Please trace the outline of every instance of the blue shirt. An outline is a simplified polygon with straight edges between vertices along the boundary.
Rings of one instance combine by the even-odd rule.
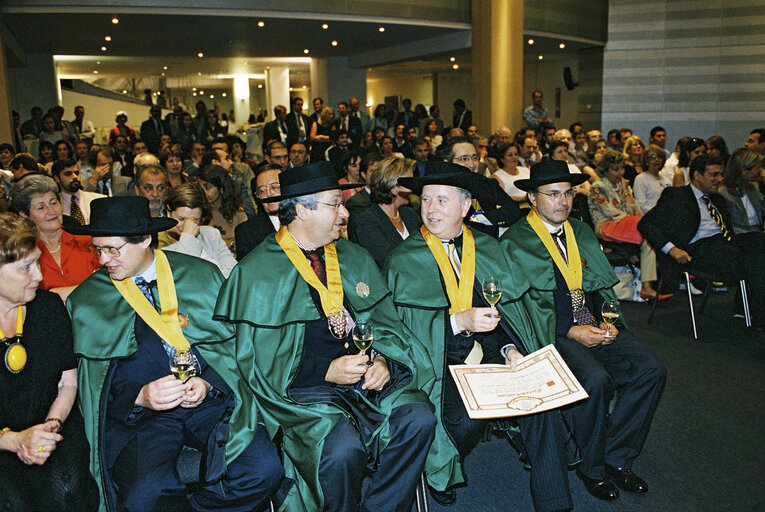
[[[528,126],[535,129],[540,127],[540,123],[535,120],[537,119],[544,119],[550,116],[548,110],[543,107],[540,109],[536,109],[533,105],[528,107],[523,110],[523,116]]]

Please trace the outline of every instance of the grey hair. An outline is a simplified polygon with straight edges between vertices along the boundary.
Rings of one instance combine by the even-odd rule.
[[[466,189],[459,187],[455,187],[459,197],[459,202],[463,202],[467,199],[472,199],[472,195],[471,192]]]
[[[285,199],[279,201],[278,217],[281,225],[285,226],[290,224],[296,217],[296,206],[299,203],[311,210],[315,210],[318,208],[317,193],[312,194]]]
[[[33,196],[52,192],[60,202],[59,189],[57,183],[50,177],[43,175],[28,175],[15,184],[12,194],[12,207],[18,212],[29,215],[30,203]]]

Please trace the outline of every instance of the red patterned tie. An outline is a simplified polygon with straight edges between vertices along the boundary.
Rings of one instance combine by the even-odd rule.
[[[315,251],[311,251],[306,253],[308,259],[311,267],[321,282],[326,286],[326,273],[324,264],[321,258],[319,253]]]

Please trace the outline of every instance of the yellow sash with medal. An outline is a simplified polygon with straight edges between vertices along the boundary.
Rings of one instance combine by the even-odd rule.
[[[475,247],[473,235],[468,227],[463,225],[463,234],[462,255],[459,286],[457,282],[455,273],[440,239],[431,233],[425,226],[421,226],[420,231],[436,261],[441,275],[444,280],[450,305],[449,314],[460,312],[472,308],[473,289],[475,276]]]
[[[121,281],[112,280],[114,285],[125,300],[147,324],[153,330],[167,343],[179,351],[189,351],[190,345],[182,333],[178,308],[177,296],[171,269],[167,258],[161,250],[155,250],[157,281],[161,314],[159,314],[132,279],[128,278]]]
[[[535,210],[531,210],[527,217],[527,221],[544,245],[564,279],[571,294],[573,310],[577,310],[582,307],[584,295],[582,288],[582,262],[572,227],[567,220],[562,224],[566,238],[566,243],[568,264],[566,263],[550,233]]]
[[[345,327],[346,321],[343,306],[343,300],[344,296],[336,248],[333,242],[324,246],[325,265],[327,284],[326,286],[320,281],[302,251],[288,231],[286,226],[282,226],[275,236],[277,242],[305,282],[318,292],[323,312],[329,318],[330,330],[335,337],[340,338],[345,337]]]
[[[17,308],[16,327],[15,336],[10,337],[6,337],[1,328],[0,331],[0,337],[7,348],[5,353],[4,360],[6,368],[12,373],[17,374],[21,372],[25,366],[27,361],[27,353],[21,342],[23,333],[24,313],[24,306],[20,305]]]

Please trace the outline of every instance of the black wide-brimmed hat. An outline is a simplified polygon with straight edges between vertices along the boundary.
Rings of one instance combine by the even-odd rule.
[[[427,185],[445,185],[457,187],[467,190],[473,194],[477,194],[485,189],[487,180],[484,176],[474,172],[464,166],[444,161],[433,161],[426,164],[425,171],[423,176],[410,177],[402,177],[397,180],[399,185],[411,190],[414,195],[421,195],[423,187]]]
[[[573,186],[580,185],[589,179],[589,176],[585,174],[572,174],[569,169],[568,165],[565,161],[545,159],[530,168],[530,179],[525,179],[515,180],[514,185],[519,189],[525,191],[533,190],[540,186],[553,183],[568,182]]]
[[[358,188],[359,184],[339,184],[332,163],[328,161],[321,161],[285,170],[279,174],[279,179],[281,195],[259,199],[263,203],[277,202],[282,200],[311,194],[328,190],[342,190],[354,188]]]
[[[64,226],[64,230],[75,235],[104,236],[125,236],[146,235],[160,232],[171,228],[177,224],[176,220],[163,217],[151,217],[148,198],[139,196],[120,196],[94,199],[90,204],[90,224],[82,226]]]

